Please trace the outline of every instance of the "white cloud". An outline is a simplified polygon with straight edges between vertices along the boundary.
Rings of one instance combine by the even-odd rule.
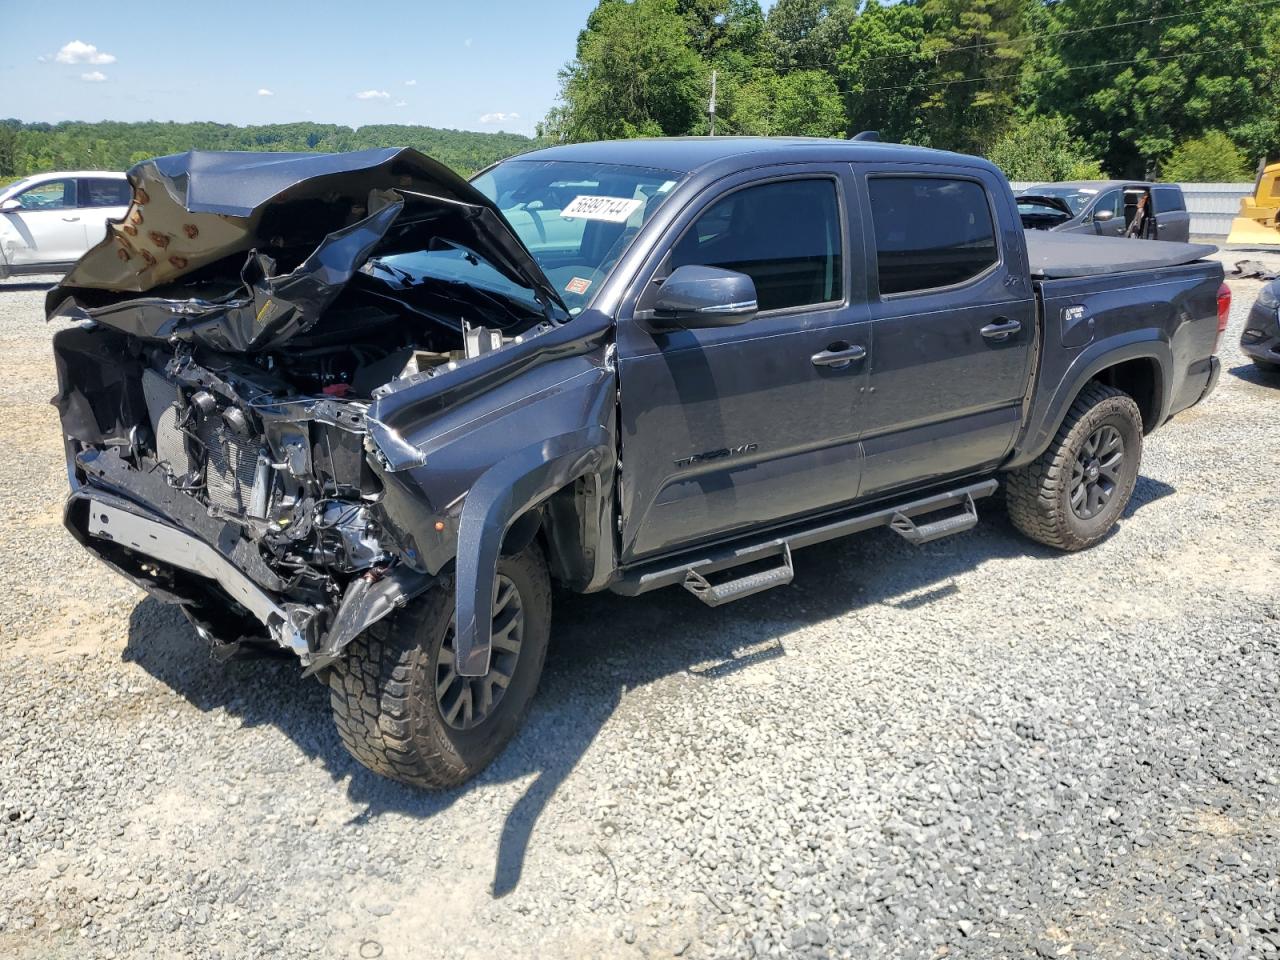
[[[377,99],[382,100],[389,99],[390,95],[387,91],[374,89],[368,89],[355,94],[356,98],[362,100],[373,100]]]
[[[397,108],[402,108],[408,106],[408,102],[402,99],[397,101],[394,105]]]
[[[43,63],[48,62],[49,58],[47,55],[37,55],[37,62]]]
[[[107,81],[107,76],[100,71],[93,71],[81,74],[81,81],[96,83]]]
[[[257,96],[262,97],[271,97],[275,95],[273,91],[267,88],[259,88],[257,91]]]
[[[55,56],[57,62],[65,64],[83,64],[104,65],[116,62],[116,56],[98,50],[97,46],[78,40],[73,40],[62,47]]]
[[[483,124],[494,124],[520,120],[520,114],[516,112],[491,112],[483,114],[479,118],[479,122]]]
[[[415,79],[412,79],[404,81],[404,85],[410,87],[416,86],[418,81]]]

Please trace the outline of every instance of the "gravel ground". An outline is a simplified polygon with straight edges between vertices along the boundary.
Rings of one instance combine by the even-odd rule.
[[[977,531],[916,550],[885,531],[799,552],[796,584],[713,612],[676,589],[640,599],[557,597],[557,627],[541,693],[525,732],[476,784],[444,795],[419,794],[368,775],[340,750],[323,688],[284,659],[216,664],[183,620],[89,559],[58,524],[65,479],[52,395],[54,380],[37,284],[0,284],[0,386],[7,411],[0,429],[0,681],[0,956],[22,959],[110,957],[752,957],[1280,957],[1280,607],[1275,482],[1280,473],[1280,384],[1255,374],[1234,346],[1259,283],[1239,280],[1218,393],[1151,438],[1132,510],[1113,537],[1086,555],[1060,556],[1023,541],[990,503]]]

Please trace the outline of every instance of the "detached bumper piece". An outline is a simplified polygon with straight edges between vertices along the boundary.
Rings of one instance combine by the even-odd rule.
[[[200,622],[212,614],[224,619],[247,615],[263,628],[252,635],[243,632],[241,639],[267,640],[297,655],[310,674],[330,664],[354,637],[430,586],[431,578],[402,566],[352,579],[339,603],[329,607],[293,602],[258,581],[272,577],[265,567],[245,563],[245,540],[225,535],[205,538],[167,517],[111,490],[84,486],[73,492],[66,509],[66,525],[83,545],[120,573],[160,601],[181,606],[206,637],[211,638]]]
[[[93,537],[107,541],[146,557],[214,581],[232,598],[256,617],[269,631],[275,642],[306,658],[312,652],[306,636],[306,617],[291,618],[290,614],[213,548],[180,529],[108,504],[99,499],[89,498],[88,534]]]

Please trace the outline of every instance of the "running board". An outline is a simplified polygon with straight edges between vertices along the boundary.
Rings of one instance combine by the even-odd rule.
[[[891,529],[912,544],[920,545],[974,528],[978,521],[976,506],[971,495],[966,495],[962,505],[962,512],[925,524],[918,524],[910,517],[901,512],[895,513],[889,524]]]
[[[794,572],[789,544],[784,543],[779,566],[714,585],[695,569],[688,569],[683,583],[683,587],[709,607],[715,607],[759,593],[772,588],[789,584],[794,580]]]
[[[900,529],[911,523],[911,535],[896,527],[895,531],[918,543],[971,528],[976,521],[976,501],[995,492],[999,484],[993,478],[914,500],[866,510],[830,514],[750,540],[745,539],[640,564],[624,569],[609,590],[624,595],[635,595],[682,583],[702,599],[702,593],[725,596],[711,605],[723,603],[791,582],[790,551],[886,525],[892,526],[897,519]],[[785,565],[720,585],[700,586],[713,573],[785,556]],[[911,519],[952,508],[961,508],[963,512],[933,523],[918,524]]]

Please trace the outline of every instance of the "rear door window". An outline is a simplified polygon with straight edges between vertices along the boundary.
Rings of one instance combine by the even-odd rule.
[[[874,176],[867,179],[876,246],[878,280],[880,295],[920,292],[966,283],[987,271],[1000,260],[994,221],[986,189],[976,181],[941,177]]]
[[[1185,211],[1185,201],[1181,188],[1174,186],[1154,186],[1151,191],[1155,208],[1158,213],[1176,212]]]
[[[687,265],[718,267],[747,274],[755,284],[759,309],[766,312],[842,301],[843,263],[840,207],[835,180],[825,178],[776,181],[740,189],[719,200],[706,209],[676,243],[670,258],[671,269]]]
[[[128,206],[131,201],[131,188],[127,180],[112,178],[93,178],[81,181],[80,205],[86,207],[117,207]]]

